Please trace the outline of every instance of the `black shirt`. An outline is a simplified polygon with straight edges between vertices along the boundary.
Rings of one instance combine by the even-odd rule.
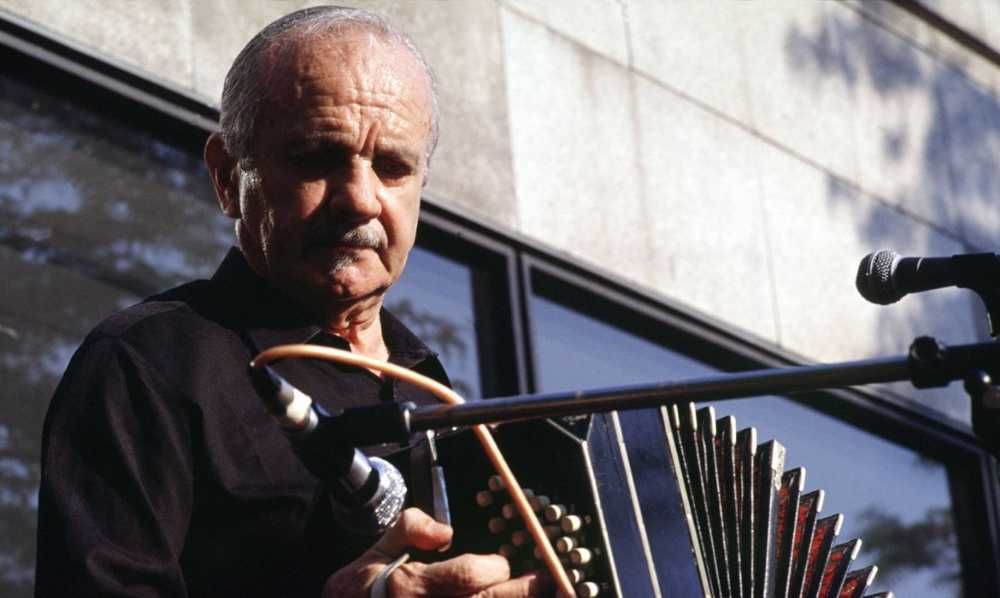
[[[106,319],[86,339],[73,358],[51,402],[43,431],[36,595],[219,596],[317,596],[327,576],[355,556],[362,547],[347,541],[332,523],[327,500],[318,482],[303,466],[251,385],[247,365],[256,352],[275,345],[310,341],[348,349],[346,341],[323,333],[295,306],[253,273],[239,252],[233,249],[211,280],[193,282],[151,298]],[[379,378],[365,370],[318,361],[290,360],[276,365],[281,374],[329,410],[393,400],[429,404],[436,399],[412,386]],[[447,383],[447,378],[437,357],[385,309],[380,318],[391,361]]]

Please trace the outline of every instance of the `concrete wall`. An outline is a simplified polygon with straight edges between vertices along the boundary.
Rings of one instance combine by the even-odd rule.
[[[888,2],[761,0],[698,2],[639,0],[471,0],[448,2],[350,2],[382,13],[412,33],[439,74],[443,111],[442,140],[428,191],[436,200],[535,239],[596,268],[693,307],[729,325],[816,361],[842,360],[903,351],[914,336],[929,332],[950,343],[969,342],[986,336],[983,312],[967,293],[946,291],[910,297],[890,309],[865,304],[852,287],[858,260],[873,249],[890,248],[909,255],[943,255],[971,251],[997,251],[1000,228],[1000,67]],[[55,0],[0,0],[0,8],[100,54],[215,104],[228,63],[251,34],[268,21],[306,3],[273,1],[253,5],[235,0],[77,1],[70,8]],[[994,47],[1000,49],[1000,16],[995,1],[927,4]],[[950,416],[968,417],[960,389],[924,395]]]
[[[997,25],[1000,20],[1000,4],[994,0],[965,0],[958,2],[951,0],[915,0],[920,4],[936,13],[984,43],[990,46],[995,50],[1000,51],[1000,29]]]

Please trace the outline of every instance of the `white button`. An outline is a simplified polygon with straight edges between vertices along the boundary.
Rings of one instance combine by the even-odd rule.
[[[578,515],[566,515],[560,522],[561,527],[565,532],[570,533],[575,532],[581,529],[583,521]]]
[[[591,562],[593,556],[591,550],[584,548],[575,548],[569,552],[570,561],[575,565],[585,565]]]
[[[567,536],[563,536],[558,539],[555,546],[557,551],[564,554],[575,548],[577,544],[575,540],[571,537]]]
[[[552,523],[556,523],[566,514],[566,510],[564,506],[556,504],[557,505],[551,505],[545,508],[544,515],[546,521]]]

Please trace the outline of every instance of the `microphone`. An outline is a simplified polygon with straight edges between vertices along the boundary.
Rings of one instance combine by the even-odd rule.
[[[303,392],[292,385],[269,367],[251,368],[254,386],[290,441],[297,455],[312,474],[330,484],[332,510],[337,523],[347,530],[363,536],[377,536],[397,521],[404,505],[407,489],[402,475],[392,464],[378,457],[368,457],[363,452],[344,441],[346,434],[335,418]]]
[[[856,286],[861,296],[872,303],[887,305],[898,301],[907,294],[953,286],[979,291],[1000,289],[1000,255],[989,253],[955,255],[951,257],[902,257],[892,250],[881,250],[865,256],[860,263],[856,279]]]

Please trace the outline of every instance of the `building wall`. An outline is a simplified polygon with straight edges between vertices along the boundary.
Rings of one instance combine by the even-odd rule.
[[[442,139],[428,189],[429,200],[468,213],[500,229],[523,235],[604,273],[699,310],[715,320],[814,361],[832,361],[903,352],[914,336],[930,333],[951,344],[986,338],[984,312],[968,292],[944,291],[909,297],[890,309],[868,305],[854,291],[853,279],[860,258],[871,251],[887,247],[914,256],[997,250],[1000,217],[1000,65],[891,3],[879,1],[734,0],[705,3],[640,0],[470,0],[449,2],[349,2],[384,14],[414,36],[437,71],[442,103]],[[94,1],[0,0],[0,9],[106,58],[216,105],[227,66],[246,40],[269,20],[308,3],[277,1],[253,4],[231,0]],[[924,4],[993,49],[1000,50],[1000,16],[994,0],[947,3],[927,0]],[[922,395],[949,415],[967,419],[966,401],[958,388]]]

